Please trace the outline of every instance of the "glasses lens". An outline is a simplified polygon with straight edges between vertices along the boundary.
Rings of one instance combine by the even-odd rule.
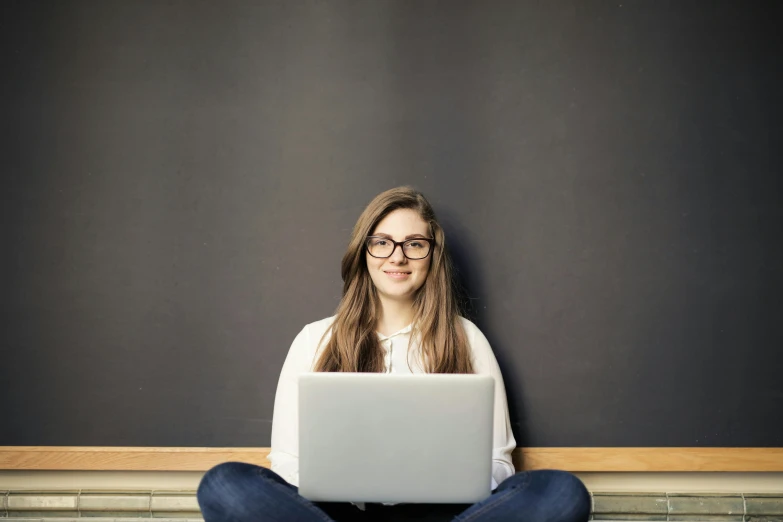
[[[429,241],[413,239],[414,240],[409,240],[404,243],[403,247],[405,255],[410,259],[421,259],[425,257],[429,254],[430,247],[430,243]]]
[[[367,242],[367,247],[370,255],[377,257],[386,257],[390,256],[394,248],[394,243],[386,239],[382,238],[369,238]]]
[[[367,239],[367,249],[371,256],[382,258],[390,257],[395,249],[395,243],[391,240],[379,237],[371,237]],[[411,239],[403,243],[403,253],[409,259],[422,259],[428,256],[431,246],[429,241],[417,239]]]

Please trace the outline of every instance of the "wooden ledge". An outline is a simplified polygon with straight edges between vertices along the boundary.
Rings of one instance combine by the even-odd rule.
[[[518,448],[513,454],[517,469],[531,470],[542,469],[556,469],[577,472],[783,472],[783,448],[545,448]],[[269,448],[193,448],[171,447],[87,447],[23,446],[0,446],[0,470],[132,471],[204,471],[217,464],[228,461],[241,461],[269,467]]]

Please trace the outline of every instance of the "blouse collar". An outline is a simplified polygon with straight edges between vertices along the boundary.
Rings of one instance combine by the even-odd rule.
[[[412,328],[412,324],[409,325],[394,333],[390,335],[386,336],[378,332],[379,339],[380,341],[384,341],[400,335],[406,334],[411,332]]]

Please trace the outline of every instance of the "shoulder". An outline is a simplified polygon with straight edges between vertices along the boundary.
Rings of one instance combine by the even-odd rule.
[[[314,350],[315,350],[320,341],[329,338],[324,336],[329,333],[331,327],[335,319],[335,316],[331,316],[305,325],[297,337],[297,341],[305,343]]]
[[[325,334],[333,322],[334,317],[330,317],[305,325],[297,335],[293,341],[289,350],[287,359],[293,367],[298,368],[303,371],[311,366],[318,352],[322,339],[326,340]]]
[[[307,332],[310,336],[315,335],[320,338],[327,331],[334,321],[335,316],[331,316],[308,324],[303,328],[303,332]]]
[[[466,318],[460,316],[459,320],[466,334],[469,347],[472,353],[476,373],[487,373],[491,367],[494,356],[492,349],[486,337],[478,327],[471,321]]]
[[[334,316],[317,321],[305,325],[296,337],[293,344],[300,349],[306,349],[314,352],[318,344],[330,328],[335,319]]]
[[[471,321],[465,317],[459,316],[459,322],[466,334],[468,339],[469,343],[473,344],[476,339],[487,341],[484,335],[478,327]]]

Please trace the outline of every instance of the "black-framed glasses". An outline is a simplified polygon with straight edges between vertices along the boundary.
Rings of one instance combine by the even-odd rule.
[[[366,242],[366,247],[369,254],[374,257],[379,258],[386,258],[390,257],[399,245],[406,259],[415,260],[426,258],[430,254],[432,247],[435,243],[434,239],[428,238],[415,238],[406,240],[402,242],[397,242],[389,238],[377,236],[368,236]]]

